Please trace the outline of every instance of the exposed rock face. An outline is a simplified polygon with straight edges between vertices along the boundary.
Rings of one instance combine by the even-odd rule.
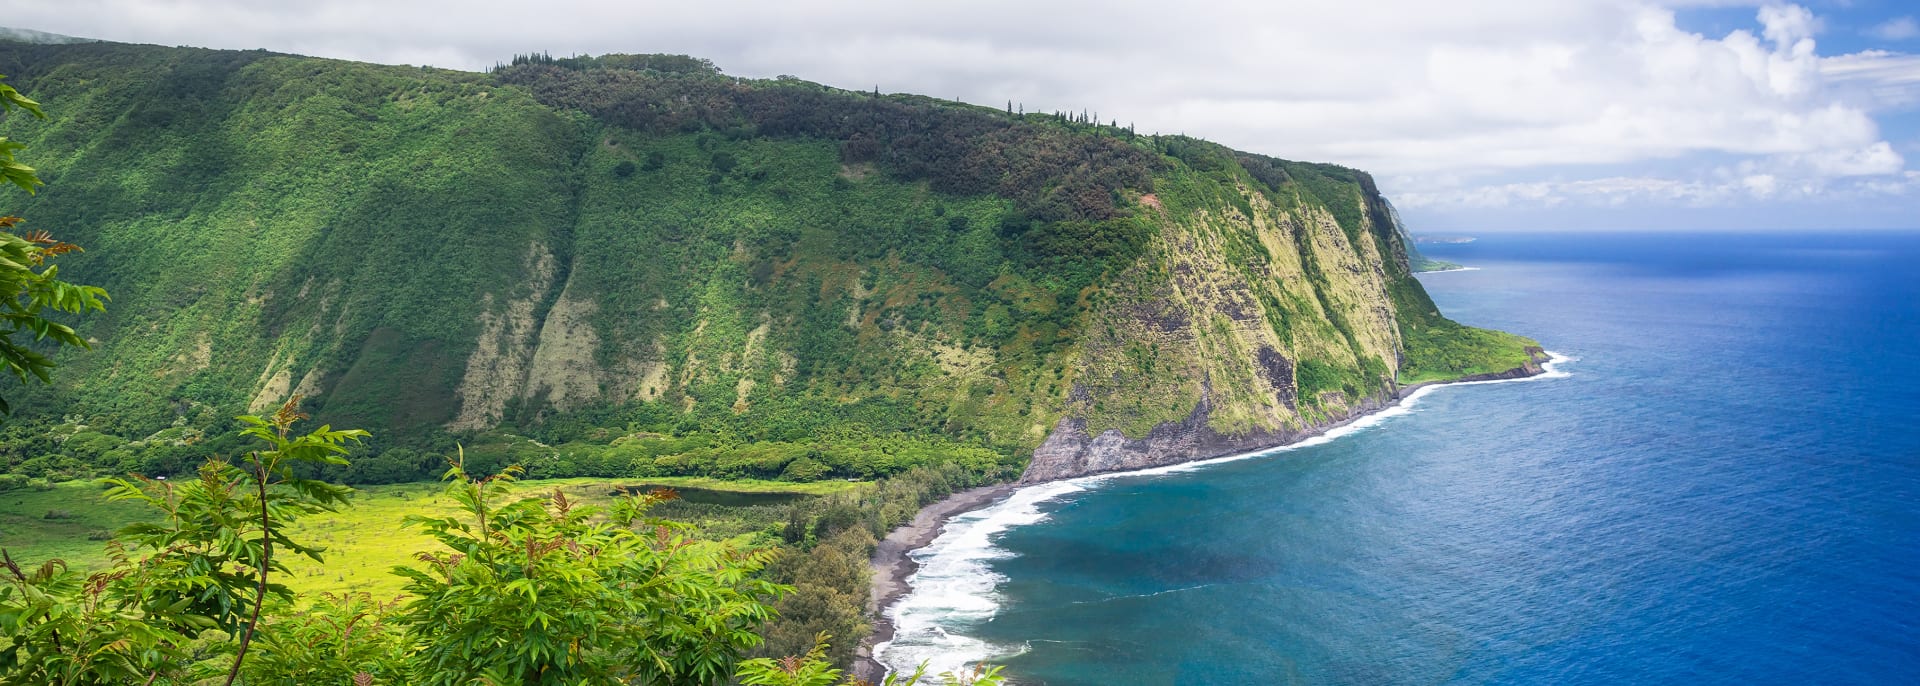
[[[1110,429],[1090,438],[1087,434],[1085,420],[1073,417],[1063,418],[1033,456],[1021,479],[1021,483],[1037,483],[1103,473],[1129,471],[1189,462],[1284,445],[1321,433],[1353,417],[1383,408],[1399,397],[1383,393],[1364,400],[1353,415],[1340,421],[1296,431],[1256,431],[1237,436],[1220,434],[1207,425],[1211,410],[1210,394],[1205,396],[1189,417],[1181,421],[1157,426],[1142,439],[1129,439],[1117,430]]]
[[[525,382],[520,384],[522,399],[542,398],[555,409],[562,411],[570,410],[601,398],[601,369],[592,357],[599,344],[597,333],[588,320],[597,306],[594,302],[573,297],[570,283],[548,312],[540,333]]]
[[[528,278],[519,297],[509,298],[504,307],[495,308],[493,293],[482,294],[483,305],[479,320],[482,332],[477,345],[467,360],[462,382],[456,390],[461,404],[458,414],[448,427],[457,430],[484,429],[499,421],[508,403],[524,385],[540,328],[535,316],[537,307],[552,286],[557,262],[549,249],[537,243],[531,246],[525,261]]]
[[[1257,360],[1265,372],[1269,383],[1273,385],[1277,399],[1291,409],[1297,409],[1297,389],[1294,380],[1294,370],[1292,362],[1270,346],[1263,346],[1258,349]]]
[[[1084,418],[1064,417],[1034,454],[1021,479],[1021,483],[1037,483],[1097,474],[1128,471],[1183,463],[1282,446],[1317,435],[1365,415],[1385,408],[1424,384],[1387,389],[1363,399],[1344,416],[1295,431],[1255,431],[1239,435],[1223,435],[1208,426],[1212,406],[1210,388],[1190,415],[1182,421],[1158,425],[1143,438],[1131,439],[1111,429],[1089,437]],[[1532,359],[1522,366],[1501,372],[1468,376],[1453,382],[1523,378],[1541,373],[1548,357],[1542,349],[1534,347],[1527,350]],[[1263,367],[1268,362],[1262,354]]]

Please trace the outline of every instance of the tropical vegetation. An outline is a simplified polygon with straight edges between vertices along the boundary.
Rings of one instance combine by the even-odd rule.
[[[1031,112],[824,86],[789,77],[742,80],[685,55],[521,56],[484,74],[271,54],[99,43],[48,45],[0,41],[0,66],[50,108],[0,85],[0,174],[22,191],[16,212],[91,251],[0,218],[0,413],[0,547],[34,554],[0,557],[0,679],[10,683],[839,683],[869,625],[867,563],[878,540],[926,505],[962,488],[1017,478],[1037,447],[1062,430],[1141,437],[1172,422],[1195,421],[1224,436],[1283,435],[1337,422],[1408,385],[1527,366],[1533,341],[1446,320],[1411,275],[1421,260],[1368,174],[1343,167],[1285,161],[1182,136],[1145,135],[1087,112]],[[697,502],[701,490],[780,497],[743,503]],[[945,679],[997,684],[994,669]]]
[[[323,427],[298,435],[291,428],[303,417],[291,401],[268,418],[244,416],[244,435],[259,445],[236,464],[212,459],[188,482],[112,479],[109,499],[144,505],[151,517],[127,526],[106,541],[106,566],[85,571],[58,559],[24,564],[0,549],[0,677],[5,683],[76,684],[390,683],[395,684],[614,684],[837,683],[840,672],[828,663],[824,629],[798,657],[746,659],[775,615],[778,601],[801,592],[759,574],[781,551],[688,537],[689,525],[648,515],[651,508],[674,497],[667,491],[625,496],[606,509],[574,502],[561,490],[542,497],[501,498],[514,470],[476,480],[454,464],[445,493],[460,506],[459,516],[408,518],[440,544],[391,572],[406,581],[404,600],[381,600],[365,592],[298,597],[286,583],[289,555],[322,561],[325,549],[289,534],[296,519],[349,506],[350,488],[296,475],[298,465],[335,463],[364,432]],[[998,684],[995,670],[951,677],[950,683]]]

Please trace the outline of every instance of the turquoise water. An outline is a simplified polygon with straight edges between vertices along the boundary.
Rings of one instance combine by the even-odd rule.
[[[1529,334],[1563,356],[1564,378],[1437,389],[1406,409],[1324,444],[1183,471],[1044,486],[961,520],[920,556],[926,568],[897,614],[903,632],[884,660],[943,664],[992,657],[1022,684],[1920,684],[1920,352],[1920,235],[1812,236],[1648,235],[1494,236],[1466,245],[1427,246],[1431,256],[1481,268],[1421,277],[1445,312],[1459,321]]]

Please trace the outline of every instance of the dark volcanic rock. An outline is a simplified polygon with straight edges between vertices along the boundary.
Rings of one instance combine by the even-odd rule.
[[[1021,479],[1022,483],[1037,483],[1094,474],[1135,470],[1188,462],[1289,444],[1320,433],[1345,421],[1307,428],[1301,431],[1253,432],[1243,435],[1222,435],[1208,426],[1211,405],[1210,392],[1204,394],[1193,412],[1183,421],[1159,425],[1141,439],[1129,439],[1117,430],[1107,430],[1096,436],[1087,436],[1085,420],[1077,417],[1063,418],[1043,444],[1037,449]],[[1388,405],[1395,398],[1383,392],[1362,401],[1350,418],[1377,410]]]
[[[1279,400],[1290,409],[1297,409],[1297,390],[1295,384],[1293,363],[1271,346],[1262,345],[1257,352],[1257,360],[1265,372],[1265,376],[1274,389]]]
[[[1095,474],[1128,471],[1190,462],[1286,445],[1313,436],[1389,406],[1425,383],[1395,388],[1384,388],[1357,404],[1342,418],[1294,431],[1256,431],[1241,435],[1222,435],[1209,427],[1211,389],[1207,389],[1191,414],[1183,420],[1157,426],[1141,439],[1130,439],[1112,428],[1094,436],[1087,435],[1085,419],[1071,416],[1061,419],[1047,439],[1036,449],[1022,477],[1021,483],[1038,483]],[[1540,347],[1526,350],[1531,359],[1522,366],[1501,372],[1468,376],[1449,383],[1522,378],[1539,374],[1550,357]],[[1258,357],[1269,374],[1275,373],[1264,348]],[[1276,351],[1272,359],[1291,365]]]

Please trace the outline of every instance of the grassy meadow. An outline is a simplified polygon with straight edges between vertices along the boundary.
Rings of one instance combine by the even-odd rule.
[[[365,591],[380,597],[401,595],[402,579],[388,572],[393,566],[415,564],[415,553],[436,550],[438,544],[418,529],[401,524],[407,516],[444,517],[458,515],[457,505],[443,494],[444,483],[410,483],[359,487],[351,505],[339,512],[310,517],[297,523],[292,538],[325,547],[324,563],[302,557],[288,560],[291,574],[283,580],[303,599],[319,593]],[[105,534],[154,513],[136,504],[108,501],[104,481],[77,480],[54,484],[51,490],[22,489],[0,493],[0,545],[22,566],[59,558],[81,569],[105,564]],[[754,480],[725,480],[697,477],[660,477],[617,480],[586,478],[529,480],[511,483],[504,493],[515,498],[562,491],[572,500],[594,505],[608,504],[622,488],[654,486],[688,490],[690,497],[658,506],[654,513],[693,525],[702,538],[733,538],[776,530],[785,523],[786,509],[783,504],[732,506],[699,502],[705,494],[736,494],[750,496],[791,495],[800,498],[853,492],[872,487],[870,482],[828,481],[801,484]]]

